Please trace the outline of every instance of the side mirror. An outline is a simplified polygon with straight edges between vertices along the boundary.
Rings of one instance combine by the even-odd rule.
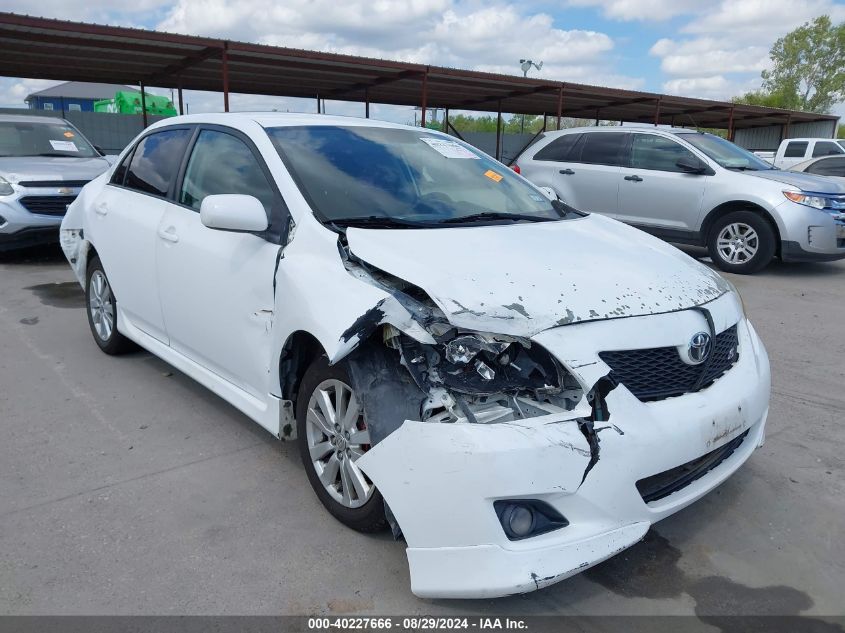
[[[237,232],[261,232],[267,230],[268,226],[267,216],[263,205],[258,199],[250,195],[232,194],[207,195],[202,201],[200,211],[201,222],[207,227],[212,229]]]
[[[676,166],[684,172],[694,174],[702,174],[708,171],[707,165],[699,159],[692,157],[685,156],[680,158],[676,161]]]
[[[550,187],[539,187],[540,191],[550,200],[557,200],[558,197],[555,191]]]

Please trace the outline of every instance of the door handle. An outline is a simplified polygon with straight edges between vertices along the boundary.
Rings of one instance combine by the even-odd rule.
[[[644,179],[637,175],[630,175],[632,176],[627,176],[623,178],[627,181],[638,182],[642,182],[643,180]]]
[[[95,205],[94,209],[97,214],[101,216],[107,215],[108,211],[108,205],[104,202],[100,202]]]
[[[572,169],[568,168],[566,169],[559,170],[559,173],[565,175],[572,175],[575,173]]]
[[[178,242],[179,240],[178,236],[175,231],[175,227],[171,226],[166,230],[159,230],[158,233],[159,237],[167,241],[174,243]]]

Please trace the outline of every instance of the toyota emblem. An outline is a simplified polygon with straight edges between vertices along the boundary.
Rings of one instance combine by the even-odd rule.
[[[688,348],[688,356],[692,364],[700,364],[706,361],[710,354],[712,345],[710,334],[703,332],[698,332],[691,339]]]

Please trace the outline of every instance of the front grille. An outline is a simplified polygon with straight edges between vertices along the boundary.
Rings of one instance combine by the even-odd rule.
[[[53,196],[27,196],[20,199],[20,204],[32,213],[44,215],[61,216],[65,215],[68,205],[75,200],[76,195],[55,195]]]
[[[80,188],[88,184],[89,180],[43,180],[39,181],[20,181],[18,184],[23,187],[38,188],[56,188],[61,187]]]
[[[733,366],[738,359],[738,347],[737,326],[735,325],[716,336],[713,343],[710,361],[697,365],[689,365],[682,360],[675,347],[667,347],[633,350],[602,352],[598,355],[612,370],[614,378],[628,389],[636,397],[643,402],[663,399],[695,391],[703,372],[705,373],[698,388],[703,389],[719,378]]]
[[[747,436],[747,430],[726,444],[696,459],[674,468],[637,481],[636,486],[644,501],[648,503],[664,498],[692,483],[720,465],[725,460],[733,454]]]

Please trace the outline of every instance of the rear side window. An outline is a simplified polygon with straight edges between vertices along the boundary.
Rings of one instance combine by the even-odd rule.
[[[202,130],[198,137],[191,154],[179,196],[179,202],[199,211],[203,199],[208,195],[229,194],[252,195],[260,200],[268,213],[272,209],[276,194],[266,177],[257,158],[244,142],[230,134],[213,130]]]
[[[187,129],[173,129],[154,133],[147,136],[138,144],[131,159],[124,183],[126,187],[142,192],[160,196],[167,196],[173,181],[176,177],[185,149],[190,138],[191,130]]]
[[[132,158],[133,153],[130,150],[114,171],[110,183],[118,185],[123,185],[129,164]]]
[[[808,146],[808,142],[804,141],[800,142],[796,142],[798,141],[788,143],[784,153],[784,157],[804,157]]]
[[[830,141],[820,141],[815,144],[812,155],[814,157],[843,154],[845,151],[837,143]]]
[[[646,134],[634,134],[631,149],[631,167],[640,169],[657,170],[671,172],[683,172],[675,163],[682,158],[698,159],[691,152],[676,142],[661,136]]]
[[[539,151],[534,155],[533,160],[550,161],[559,161],[564,162],[574,160],[573,156],[574,152],[572,151],[582,134],[566,134],[554,140]]]
[[[845,177],[845,157],[838,157],[834,158],[827,158],[815,162],[806,169],[807,173],[820,175]]]
[[[585,133],[585,140],[581,155],[580,162],[584,163],[619,166],[625,162],[626,146],[629,134],[614,132]]]

